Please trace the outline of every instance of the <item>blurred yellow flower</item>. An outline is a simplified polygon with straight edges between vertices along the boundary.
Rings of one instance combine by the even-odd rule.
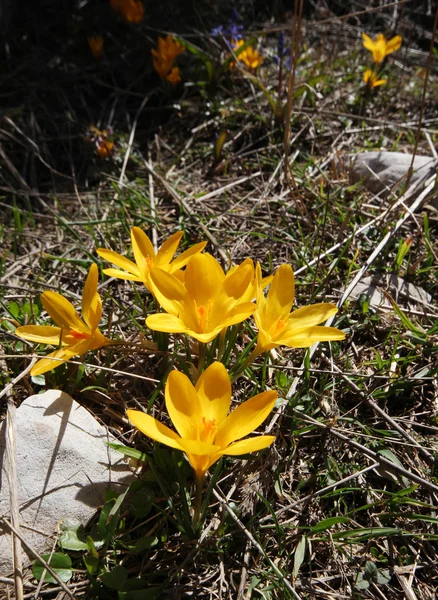
[[[166,407],[177,433],[146,413],[136,410],[128,410],[127,415],[132,424],[143,433],[154,440],[184,452],[194,470],[198,480],[202,480],[210,467],[223,455],[239,455],[264,449],[273,443],[274,436],[265,435],[242,439],[255,430],[267,417],[274,407],[277,396],[276,391],[265,391],[240,404],[232,413],[228,415],[231,402],[231,385],[229,376],[223,364],[215,362],[202,373],[195,387],[185,374],[175,371],[170,372],[166,383],[165,392]]]
[[[379,86],[384,85],[388,82],[387,81],[386,79],[377,79],[377,74],[373,71],[371,69],[367,69],[364,74],[363,79],[364,83],[370,88],[378,87]]]
[[[64,346],[38,361],[30,371],[32,376],[40,375],[53,369],[77,355],[82,355],[87,352],[113,343],[110,339],[104,336],[98,328],[102,313],[102,305],[100,296],[97,291],[98,279],[98,269],[96,265],[92,264],[84,286],[82,302],[82,320],[71,303],[59,293],[52,291],[46,291],[41,296],[41,301],[44,308],[58,327],[33,325],[24,326],[16,328],[16,334],[24,339],[38,343]]]
[[[144,6],[141,0],[109,0],[110,5],[115,12],[123,19],[127,22],[137,24],[143,20],[144,16]]]
[[[205,249],[207,242],[201,242],[191,247],[176,258],[174,257],[184,232],[179,231],[168,238],[162,245],[156,255],[150,238],[138,227],[131,227],[131,240],[135,263],[123,256],[113,251],[102,248],[97,249],[98,255],[121,269],[108,268],[103,271],[106,275],[116,278],[141,282],[151,291],[150,274],[151,267],[158,267],[164,271],[171,273],[175,273],[186,266],[191,257]]]
[[[248,46],[242,51],[237,55],[237,59],[243,62],[250,69],[255,69],[259,67],[263,61],[263,57],[259,53],[258,51],[251,46]],[[235,53],[244,45],[245,41],[242,39],[237,41],[233,41],[233,49]],[[235,62],[230,63],[230,68],[234,67]]]
[[[218,261],[209,254],[197,254],[190,259],[184,273],[184,281],[160,268],[152,268],[150,272],[152,291],[166,313],[151,314],[146,320],[146,325],[153,330],[171,333],[185,333],[204,343],[210,342],[225,328],[241,322],[250,316],[255,311],[255,304],[249,301],[254,293],[254,265],[249,258],[226,275]]]
[[[253,357],[281,345],[298,348],[307,348],[317,342],[343,340],[346,335],[340,330],[333,327],[317,326],[337,312],[337,307],[329,303],[324,303],[303,307],[291,312],[294,301],[294,275],[291,265],[284,264],[279,267],[274,276],[266,298],[260,283],[256,310],[254,314],[254,318],[259,331],[257,344]],[[260,270],[256,271],[260,279]]]
[[[388,41],[382,33],[378,34],[376,39],[374,42],[366,33],[362,33],[364,47],[372,52],[374,62],[378,64],[382,62],[387,55],[399,49],[402,42],[402,38],[399,34]]]
[[[153,66],[162,80],[167,80],[171,83],[175,84],[181,81],[180,73],[178,67],[174,66],[173,63],[178,56],[184,52],[184,47],[176,40],[171,36],[167,34],[166,38],[159,36],[157,49],[152,49],[151,52],[153,56]]]
[[[104,39],[101,35],[93,36],[88,36],[87,41],[88,39],[88,44],[92,54],[96,60],[100,59],[102,55],[104,43]]]

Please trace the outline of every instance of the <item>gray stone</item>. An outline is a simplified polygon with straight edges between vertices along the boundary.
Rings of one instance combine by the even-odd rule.
[[[111,487],[121,493],[132,480],[133,476],[122,455],[108,448],[104,442],[115,441],[90,413],[68,395],[58,390],[51,390],[27,398],[16,411],[15,428],[16,463],[18,476],[18,499],[20,510],[21,535],[37,550],[43,553],[53,547],[54,535],[59,523],[66,519],[86,524],[102,503],[105,490]],[[0,514],[9,518],[9,490],[5,457],[6,421],[0,427]],[[11,545],[9,533],[0,528],[0,574],[5,575],[11,571],[12,563]]]
[[[387,192],[399,183],[401,184],[406,182],[407,174],[412,162],[412,155],[396,152],[366,152],[356,155],[353,159],[350,175],[350,182],[355,183],[362,180],[365,187],[373,193],[377,194],[386,190]],[[413,173],[410,180],[409,186],[421,181],[425,181],[435,173],[437,169],[438,161],[432,157],[417,155],[414,160],[413,169]],[[433,206],[437,207],[436,198],[432,203]]]

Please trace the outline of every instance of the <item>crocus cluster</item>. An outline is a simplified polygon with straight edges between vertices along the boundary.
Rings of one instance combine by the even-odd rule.
[[[178,67],[174,65],[174,62],[177,57],[184,52],[184,47],[176,40],[171,36],[167,34],[166,39],[160,36],[158,39],[158,44],[156,49],[152,49],[151,52],[153,56],[153,66],[161,79],[166,80],[175,85],[181,81],[180,71]]]
[[[132,424],[151,439],[183,451],[195,471],[197,482],[200,486],[207,471],[222,455],[239,455],[265,448],[273,442],[273,436],[246,437],[264,421],[273,408],[277,397],[275,391],[266,391],[245,401],[229,414],[231,402],[231,378],[224,365],[214,360],[205,368],[200,358],[207,345],[219,336],[224,339],[227,329],[252,317],[258,331],[257,339],[249,356],[250,362],[258,356],[279,346],[306,348],[317,342],[341,340],[345,337],[341,330],[320,325],[337,312],[336,306],[326,302],[293,310],[295,287],[293,270],[289,264],[281,265],[273,275],[263,278],[260,264],[256,264],[249,258],[225,271],[211,254],[204,252],[206,242],[198,243],[176,256],[184,232],[180,231],[170,236],[156,252],[150,239],[142,229],[135,227],[131,228],[132,260],[109,249],[97,248],[98,255],[115,266],[103,270],[106,275],[142,284],[149,290],[162,310],[146,317],[146,326],[154,331],[177,335],[185,334],[197,341],[199,349],[198,377],[194,383],[183,372],[171,371],[165,386],[166,407],[175,431],[142,411],[128,410],[128,416]],[[107,346],[127,343],[106,337],[99,329],[102,312],[102,303],[98,290],[98,267],[92,263],[84,286],[81,318],[71,303],[59,293],[51,291],[44,292],[41,297],[42,306],[57,325],[28,325],[17,328],[17,335],[29,341],[56,346],[56,350],[37,362],[31,371],[32,376],[42,374],[73,357]],[[250,363],[246,360],[237,372],[241,372]],[[264,289],[270,284],[267,296]]]
[[[388,41],[382,33],[378,34],[375,41],[370,38],[367,34],[362,33],[364,47],[371,52],[374,64],[372,69],[367,68],[364,74],[363,80],[368,89],[372,89],[386,84],[387,80],[379,78],[379,73],[381,70],[381,66],[386,56],[401,48],[402,38],[399,34]]]
[[[144,16],[144,6],[141,0],[109,0],[110,6],[117,14],[120,17],[126,22],[131,23],[138,24],[143,20]]]

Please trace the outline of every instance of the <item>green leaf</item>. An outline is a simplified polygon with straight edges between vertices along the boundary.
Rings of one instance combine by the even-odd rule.
[[[142,519],[146,517],[149,513],[152,507],[153,502],[155,499],[155,493],[149,487],[144,487],[136,492],[133,496],[131,500],[131,512],[133,516]]]
[[[72,576],[72,568],[71,570],[72,563],[71,559],[67,554],[59,553],[53,553],[50,558],[50,554],[43,555],[43,559],[49,564],[63,582],[69,581]],[[45,567],[38,561],[36,561],[33,566],[32,572],[34,577],[39,581],[41,580]],[[56,583],[56,579],[53,578],[51,574],[46,571],[44,577],[44,582]]]
[[[84,541],[79,538],[79,533],[83,526],[78,525],[74,525],[64,529],[59,538],[59,542],[63,550],[80,551],[84,550],[88,550],[88,544]]]
[[[100,562],[100,559],[96,556],[91,555],[87,555],[83,557],[83,561],[87,571],[89,575],[96,575],[98,571]]]
[[[107,441],[106,445],[115,450],[131,458],[133,458],[141,462],[151,462],[152,460],[147,454],[143,453],[138,450],[131,448],[125,446],[120,444],[108,442]]]
[[[296,578],[301,567],[304,561],[306,551],[308,542],[306,536],[303,535],[297,545],[294,555],[293,577]]]
[[[132,548],[132,554],[140,554],[145,552],[158,544],[159,541],[157,537],[153,536],[144,536],[138,541],[136,543]]]
[[[125,584],[128,579],[128,573],[125,567],[121,566],[117,566],[109,572],[104,573],[101,577],[102,583],[108,588],[117,590],[121,588],[123,584]]]
[[[404,326],[413,333],[413,334],[423,338],[425,337],[425,332],[414,324],[400,308],[398,305],[388,293],[384,293],[392,305],[395,312],[400,319]]]
[[[141,579],[137,578],[128,580],[118,591],[118,600],[155,600],[159,595],[161,591],[159,588],[146,588],[146,582]]]
[[[321,521],[316,525],[311,528],[311,533],[317,533],[323,531],[332,527],[336,524],[341,523],[349,523],[350,519],[347,517],[337,516],[339,517],[332,517]]]

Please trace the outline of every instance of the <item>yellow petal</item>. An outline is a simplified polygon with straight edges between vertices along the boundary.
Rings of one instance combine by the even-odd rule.
[[[44,308],[56,324],[60,327],[64,329],[72,328],[87,333],[89,329],[82,321],[71,303],[61,295],[59,293],[51,291],[46,291],[41,296],[41,301]]]
[[[274,275],[267,297],[266,311],[270,316],[273,322],[280,318],[286,318],[290,313],[294,300],[295,289],[294,282],[294,274],[292,268],[289,264],[282,264]]]
[[[30,325],[28,326],[24,326],[18,327],[15,331],[16,335],[26,340],[38,343],[49,344],[57,346],[60,342],[61,328],[52,326],[46,326]]]
[[[317,325],[321,323],[337,313],[338,309],[334,304],[328,303],[320,303],[318,304],[302,307],[292,312],[288,319],[287,331],[293,327],[297,327],[302,328]]]
[[[97,328],[102,315],[102,304],[100,296],[97,291],[98,279],[98,268],[96,264],[92,264],[84,286],[82,302],[82,315],[85,321],[93,331]]]
[[[183,235],[183,231],[179,231],[168,238],[162,245],[158,251],[154,261],[154,265],[158,267],[164,268],[168,266],[171,262],[176,252],[180,242]]]
[[[196,390],[187,376],[181,372],[173,371],[169,375],[166,383],[165,392],[165,400],[167,409],[172,422],[180,436],[185,439],[199,440],[203,414]]]
[[[225,275],[219,263],[214,257],[207,253],[203,254],[195,254],[189,261],[185,273],[185,286],[189,297],[195,302],[197,306],[207,306],[217,293],[225,278]]]
[[[228,296],[236,300],[240,299],[247,290],[254,278],[254,266],[251,259],[247,259],[246,261],[227,274],[224,281],[224,289]]]
[[[139,269],[140,275],[144,281],[146,281],[155,255],[152,243],[146,234],[138,227],[131,227],[131,242],[136,263]]]
[[[229,445],[226,449],[222,451],[222,454],[229,455],[239,455],[257,451],[266,448],[272,444],[275,440],[275,436],[267,436],[263,436],[253,437],[243,440],[238,441]]]
[[[283,345],[296,348],[307,348],[318,342],[331,341],[337,341],[345,339],[345,334],[340,330],[333,327],[316,326],[299,329],[294,329],[283,335],[281,339],[277,339],[278,345]]]
[[[196,477],[202,479],[210,466],[221,457],[220,447],[197,440],[181,440],[181,444],[186,454],[188,459],[196,474]]]
[[[152,330],[164,332],[169,333],[188,333],[188,330],[185,324],[177,317],[173,315],[162,313],[159,313],[148,316],[146,320],[146,326]]]
[[[173,273],[178,270],[182,269],[189,261],[191,257],[203,251],[207,244],[207,242],[201,242],[191,247],[180,255],[172,262],[170,272]]]
[[[222,321],[222,327],[227,327],[239,323],[243,321],[253,314],[256,308],[256,304],[249,302],[246,302],[239,304],[227,313]]]
[[[231,385],[229,376],[227,371],[222,363],[216,362],[208,367],[201,375],[196,384],[196,389],[198,396],[202,414],[207,421],[214,421],[216,426],[219,426],[225,419],[229,411],[231,400]]]
[[[119,270],[117,269],[109,268],[103,270],[103,273],[108,276],[111,277],[124,280],[131,281],[143,282],[142,278],[124,271]]]
[[[132,277],[126,277],[127,273],[128,273],[137,278],[141,282],[141,276],[140,271],[138,267],[135,263],[123,256],[111,250],[100,248],[96,251],[101,257],[127,272],[126,275],[124,272],[116,271],[117,274],[113,274],[114,269],[110,269],[104,270],[104,273],[109,274],[108,271],[112,272],[111,276],[121,278],[132,279]]]
[[[73,346],[68,346],[51,353],[44,358],[38,361],[31,370],[30,373],[33,376],[39,375],[54,369],[64,362],[66,362],[74,356],[85,354],[89,349],[89,340],[84,340]]]
[[[402,43],[402,38],[399,34],[387,42],[386,49],[386,54],[392,53],[400,48]]]
[[[180,438],[178,434],[151,416],[136,410],[127,410],[127,416],[131,423],[140,431],[152,439],[176,449],[183,450],[180,444]]]
[[[277,392],[273,391],[266,391],[254,397],[239,405],[220,425],[215,438],[215,444],[219,445],[224,449],[228,447],[231,443],[244,437],[256,429],[266,418],[272,410],[275,404],[277,396]]]
[[[159,268],[151,268],[150,275],[151,291],[153,292],[161,306],[163,307],[165,311],[173,315],[178,316],[181,311],[181,304],[185,301],[186,293],[184,285],[174,276]]]
[[[362,33],[363,41],[363,46],[367,49],[371,51],[373,51],[375,46],[375,42],[367,35],[368,34]]]

